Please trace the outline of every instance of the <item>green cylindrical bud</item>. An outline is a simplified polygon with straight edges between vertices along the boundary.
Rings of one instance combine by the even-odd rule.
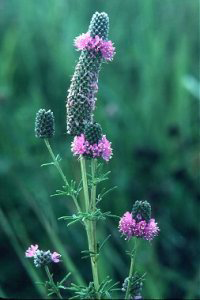
[[[137,200],[133,206],[132,213],[133,218],[137,221],[145,220],[148,223],[151,218],[151,208],[150,204],[146,200],[144,201],[139,201]]]
[[[37,112],[35,122],[35,136],[38,138],[50,138],[53,136],[54,136],[55,131],[54,116],[52,111],[50,110],[46,111],[45,109],[41,109]]]
[[[91,145],[95,144],[99,143],[98,142],[102,137],[102,129],[100,124],[98,123],[88,123],[85,127],[84,133],[85,137],[85,138]]]
[[[44,266],[52,262],[51,256],[51,252],[49,250],[47,251],[37,250],[35,255],[34,256],[34,263],[36,267],[39,267]]]
[[[94,37],[97,35],[101,38],[105,40],[108,38],[109,25],[109,21],[108,16],[105,12],[98,13],[100,12],[96,12],[92,17],[89,27],[89,31],[91,36]]]

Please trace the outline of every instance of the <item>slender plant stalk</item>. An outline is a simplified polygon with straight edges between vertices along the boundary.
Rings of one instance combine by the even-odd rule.
[[[47,275],[52,288],[58,297],[59,299],[63,299],[57,287],[54,282],[51,274],[50,273],[48,266],[46,264],[45,269]]]
[[[97,163],[96,159],[92,159],[91,162],[91,169],[92,181],[91,196],[91,209],[94,211],[96,207],[96,183],[94,182],[95,180],[95,176]]]
[[[129,296],[131,284],[131,279],[133,275],[135,260],[136,255],[137,243],[137,238],[135,238],[134,245],[134,249],[132,254],[131,255],[131,262],[129,271],[128,284],[126,292],[125,299],[129,299]]]
[[[98,267],[98,262],[97,243],[97,239],[96,232],[97,234],[96,225],[96,220],[94,220],[90,222],[91,224],[91,230],[92,246],[94,254],[92,258],[93,262],[93,267],[96,275],[95,275],[97,282],[97,284],[96,284],[99,288],[99,284]],[[96,167],[97,163],[96,159],[92,159],[91,162],[91,172],[92,178],[91,197],[91,211],[95,211],[96,209],[96,186],[95,179]]]
[[[85,211],[88,212],[90,207],[89,191],[88,190],[87,175],[86,168],[85,159],[86,158],[82,157],[80,159],[81,166],[81,170],[83,185],[84,196],[85,202]]]
[[[44,141],[51,156],[53,160],[54,164],[54,165],[57,169],[63,180],[66,186],[69,187],[69,184],[66,177],[63,172],[58,161],[57,160],[54,154],[48,139],[44,139]],[[75,196],[73,194],[72,196],[73,200],[78,212],[82,211],[81,210],[77,200]]]
[[[90,254],[91,263],[93,278],[93,280],[96,291],[98,291],[99,287],[99,278],[98,274],[97,257],[97,252],[96,231],[96,223],[97,222],[88,220],[86,221],[85,222],[85,226],[87,234],[89,248]],[[81,156],[80,160],[81,166],[81,170],[83,185],[86,212],[93,211],[96,209],[96,184],[92,183],[91,194],[91,199],[89,199],[89,195],[87,177],[87,173],[86,169],[85,158]],[[94,182],[96,166],[96,160],[91,159],[92,169],[92,181],[93,183]],[[97,297],[99,300],[99,296],[97,293]]]

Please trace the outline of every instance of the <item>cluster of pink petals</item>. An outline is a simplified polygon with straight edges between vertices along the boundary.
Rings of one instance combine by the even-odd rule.
[[[30,258],[35,256],[38,249],[38,245],[36,244],[37,245],[32,245],[26,250],[25,255],[26,257]],[[51,258],[52,262],[56,263],[60,262],[61,255],[59,253],[55,252],[54,252],[52,253],[51,254]]]
[[[111,144],[112,143],[107,140],[105,135],[102,136],[101,140],[99,140],[97,144],[95,144],[91,145],[85,138],[84,134],[79,135],[81,136],[75,136],[71,146],[71,149],[74,155],[82,155],[89,156],[94,158],[98,157],[102,157],[104,160],[108,161],[110,160],[112,156],[112,151]]]
[[[137,237],[142,238],[146,240],[152,240],[157,234],[158,236],[159,228],[156,222],[155,223],[155,219],[150,219],[149,223],[144,220],[138,222],[137,223],[135,219],[133,219],[132,215],[130,212],[126,212],[120,220],[119,225],[119,230],[122,234],[126,236],[126,239],[130,239],[132,237]]]
[[[55,252],[54,251],[51,255],[51,258],[54,263],[59,263],[60,261],[61,255],[59,253]]]
[[[98,52],[100,51],[104,59],[110,61],[112,60],[115,53],[115,48],[110,40],[109,41],[105,40],[104,40],[97,35],[95,37],[91,37],[89,32],[85,33],[84,33],[79,36],[75,38],[74,43],[77,49],[80,50],[85,50],[83,49],[92,50]]]
[[[36,244],[37,245],[32,245],[26,250],[25,255],[27,257],[34,257],[34,254],[35,256],[37,249],[38,251],[38,245]]]

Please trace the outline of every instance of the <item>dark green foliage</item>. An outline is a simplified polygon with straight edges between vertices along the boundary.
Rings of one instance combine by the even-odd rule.
[[[34,258],[34,263],[36,267],[41,267],[47,265],[52,261],[51,258],[51,252],[48,250],[49,251],[37,250],[35,255]]]
[[[134,204],[132,210],[132,212],[133,218],[137,221],[145,220],[147,223],[151,218],[151,205],[145,200],[146,201],[141,201],[137,200]]]
[[[90,282],[88,286],[89,287],[79,286],[78,286],[74,284],[69,288],[68,289],[72,291],[76,295],[72,298],[75,299],[97,299],[96,292],[94,287],[94,283],[92,282]]]
[[[136,296],[138,300],[139,299],[143,299],[142,298],[141,293],[142,295],[143,283],[145,279],[143,274],[141,277],[138,273],[135,273],[131,278],[127,277],[124,281],[122,288],[122,291],[125,292],[126,292],[128,286],[128,282],[130,279],[130,296],[129,294],[130,299],[135,299]],[[141,298],[139,298],[140,296]]]
[[[92,122],[93,118],[93,112],[95,105],[96,100],[95,95],[98,89],[98,77],[102,60],[101,54],[96,52],[92,50],[83,50],[81,54],[77,65],[76,66],[74,74],[72,78],[70,87],[68,92],[67,103],[67,133],[71,135],[80,135],[84,130],[85,124]],[[94,34],[103,37],[107,37],[108,33],[109,21],[107,14],[103,13],[95,13],[92,18],[91,22],[89,26],[89,31]]]
[[[90,124],[86,124],[84,131],[84,134],[86,139],[91,145],[95,144],[99,143],[98,142],[102,137],[102,129],[100,124],[98,123],[89,123]]]
[[[36,116],[35,125],[35,133],[36,137],[41,138],[50,138],[54,136],[55,131],[54,116],[52,111],[50,110],[46,111],[45,109],[41,109],[37,112]]]
[[[113,299],[112,295],[117,289],[118,282],[113,283],[113,281],[108,277],[106,277],[100,284],[98,289],[96,292],[93,281],[92,283],[91,281],[88,286],[79,286],[75,284],[72,283],[70,288],[66,288],[69,290],[74,292],[73,293],[76,295],[71,298],[72,299],[98,299],[97,295],[98,293],[99,299]]]

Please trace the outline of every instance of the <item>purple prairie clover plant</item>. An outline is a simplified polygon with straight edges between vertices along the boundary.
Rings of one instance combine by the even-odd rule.
[[[40,109],[36,115],[35,130],[36,137],[43,139],[53,161],[42,165],[43,166],[48,166],[52,165],[56,168],[64,183],[63,190],[57,190],[55,196],[64,195],[72,198],[76,212],[69,216],[63,216],[59,218],[67,221],[69,226],[80,221],[86,231],[88,244],[88,250],[83,251],[90,259],[92,280],[88,286],[81,286],[72,283],[72,287],[66,288],[63,284],[70,273],[62,280],[56,284],[53,279],[53,274],[50,273],[48,265],[51,263],[59,263],[61,260],[61,256],[58,252],[44,251],[39,249],[38,245],[32,245],[26,250],[25,255],[28,258],[33,258],[35,267],[44,267],[49,280],[44,284],[47,288],[49,296],[55,294],[61,299],[60,289],[70,290],[76,295],[71,298],[90,299],[105,299],[105,297],[111,299],[111,293],[117,290],[115,288],[118,283],[114,283],[110,288],[111,279],[101,279],[99,275],[99,259],[100,250],[107,240],[107,237],[102,243],[98,240],[97,231],[97,222],[105,219],[106,216],[117,217],[109,212],[102,212],[98,205],[105,195],[114,188],[111,188],[98,194],[98,189],[97,185],[108,178],[107,176],[110,172],[103,173],[102,168],[103,164],[98,162],[98,158],[108,161],[112,158],[113,152],[110,141],[103,135],[101,126],[94,121],[94,112],[96,100],[96,94],[98,90],[98,79],[101,63],[112,60],[115,53],[115,49],[111,41],[108,40],[109,20],[108,16],[105,12],[100,13],[96,12],[92,17],[87,33],[83,34],[76,38],[74,42],[77,49],[81,51],[80,57],[74,73],[68,93],[66,106],[67,110],[67,133],[74,137],[71,147],[72,154],[79,157],[81,175],[81,179],[78,185],[72,179],[70,184],[61,167],[59,155],[55,156],[48,139],[54,136],[55,129],[53,113],[50,110]],[[125,299],[141,299],[142,277],[134,275],[134,264],[138,239],[141,238],[150,241],[159,233],[159,228],[154,218],[151,218],[151,205],[146,201],[136,201],[133,206],[132,212],[126,212],[119,221],[119,231],[129,240],[134,237],[133,241],[135,242],[134,249],[129,253],[131,260],[129,274],[123,285],[123,291],[126,292]],[[74,265],[74,270],[79,271]],[[83,197],[79,197],[81,192]],[[82,198],[84,203],[81,203]]]
[[[59,263],[60,261],[61,256],[59,253],[55,252],[51,253],[49,249],[48,251],[39,250],[37,243],[36,245],[32,245],[26,250],[25,255],[28,258],[34,258],[34,263],[36,267],[39,267],[44,266],[52,262],[55,263]]]
[[[132,212],[126,212],[121,218],[119,222],[119,231],[124,235],[126,240],[130,240],[134,236],[134,247],[131,252],[127,252],[129,253],[131,259],[129,271],[129,276],[125,280],[123,287],[123,291],[125,292],[125,299],[142,299],[141,294],[142,283],[141,279],[145,276],[143,275],[140,277],[135,278],[134,273],[134,269],[136,254],[138,238],[141,238],[145,240],[151,241],[156,236],[157,236],[160,230],[157,224],[153,218],[151,218],[151,207],[148,201],[139,201],[137,200],[133,206]]]
[[[155,219],[151,218],[151,209],[150,204],[146,201],[136,201],[133,207],[133,211],[130,213],[131,212],[126,212],[121,218],[119,222],[119,231],[124,235],[126,239],[130,239],[131,237],[135,237],[142,238],[146,240],[151,240],[156,236],[157,236],[160,230],[156,222],[155,223]]]

